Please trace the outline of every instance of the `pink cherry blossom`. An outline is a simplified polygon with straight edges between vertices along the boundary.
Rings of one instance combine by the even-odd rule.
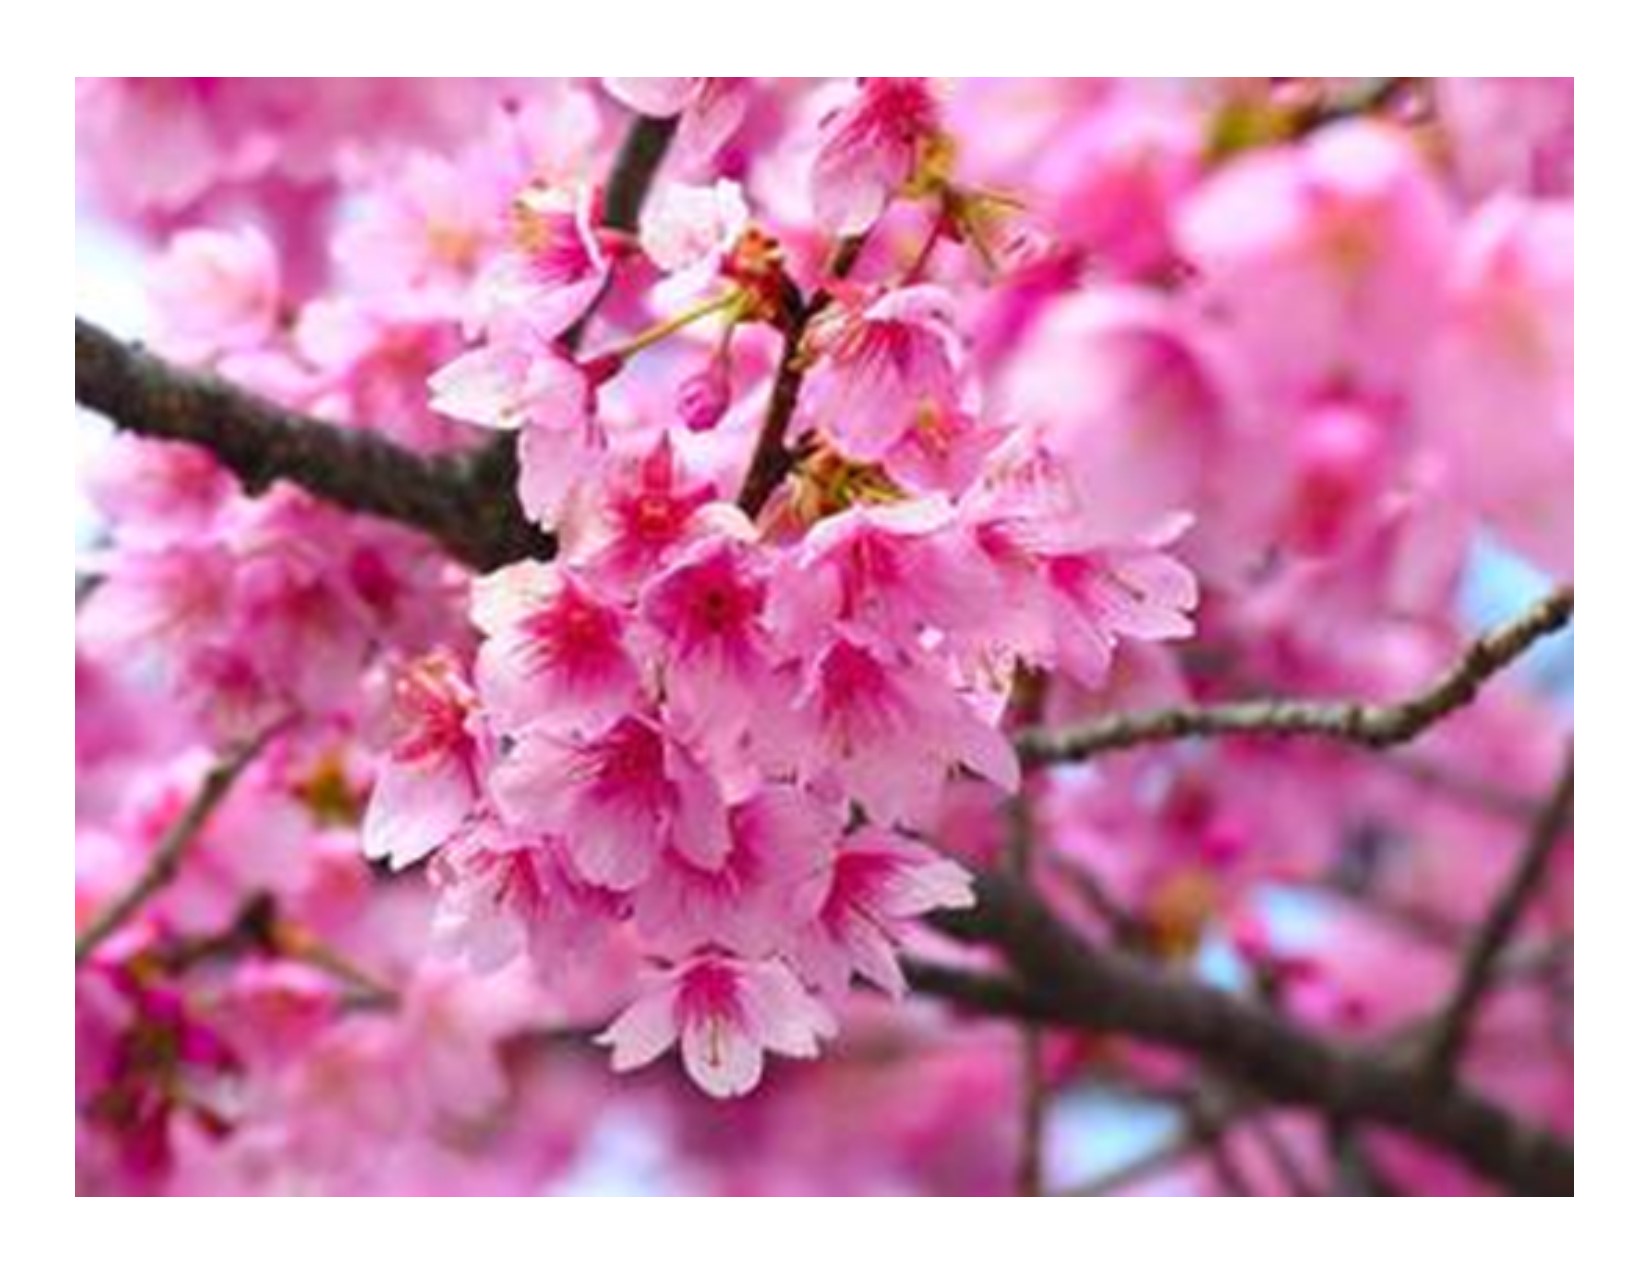
[[[829,1014],[806,991],[784,964],[774,961],[752,962],[707,954],[654,977],[645,992],[597,1039],[613,1048],[613,1066],[624,1072],[652,1062],[679,1040],[684,1066],[695,1084],[715,1098],[730,1098],[748,1093],[760,1082],[765,1051],[799,1059],[817,1056],[819,1038],[832,1036],[836,1028]]]
[[[162,324],[161,337],[167,349],[181,358],[193,361],[255,348],[274,334],[282,298],[278,264],[272,245],[254,226],[243,226],[233,231],[193,230],[177,234],[150,277],[150,295]]]
[[[459,675],[450,658],[432,656],[408,665],[398,673],[391,688],[393,744],[379,772],[363,821],[362,838],[367,857],[386,859],[398,869],[423,858],[451,837],[470,814],[479,796],[478,750],[468,722],[475,705],[474,694]]]
[[[961,765],[1010,793],[1018,787],[1019,767],[1010,743],[970,705],[960,700],[935,661],[883,650],[844,634],[804,661],[796,747],[808,774],[835,781],[877,821],[921,826],[934,816],[942,786],[954,767]]]
[[[837,234],[857,234],[868,230],[886,205],[915,174],[922,147],[937,140],[939,133],[939,108],[927,80],[919,78],[865,78],[852,101],[832,111],[823,121],[820,147],[811,172],[811,192],[815,212],[826,227]]]
[[[502,968],[523,952],[529,952],[538,968],[553,980],[564,973],[568,962],[596,944],[620,914],[615,895],[585,883],[569,868],[566,849],[553,841],[521,837],[487,819],[478,819],[461,830],[434,862],[432,874],[441,892],[432,924],[432,941],[440,950],[462,956],[475,969],[486,974]]]
[[[666,849],[674,849],[693,862],[712,868],[724,860],[730,847],[727,812],[714,777],[682,745],[664,733],[660,725],[633,714],[589,735],[535,728],[521,734],[492,776],[492,795],[506,818],[517,827],[566,838],[573,867],[591,885],[628,890],[644,882]]]
[[[991,618],[980,613],[976,599],[996,585],[990,565],[949,501],[935,496],[888,505],[851,509],[818,523],[781,569],[773,605],[774,624],[795,648],[808,648],[834,625],[845,623],[896,646],[925,649],[936,632],[963,639],[987,631]]]
[[[702,540],[653,578],[641,595],[639,609],[655,648],[672,712],[704,738],[724,740],[745,728],[745,723],[781,685],[773,670],[777,651],[763,618],[768,591],[762,558],[751,544],[717,535]]]
[[[655,872],[635,895],[636,923],[654,949],[668,956],[687,955],[708,943],[757,958],[790,949],[798,926],[811,919],[836,832],[841,822],[841,811],[797,788],[774,786],[762,789],[730,810],[731,845],[725,861],[707,869],[673,851],[666,854]]]
[[[713,484],[694,474],[667,433],[642,455],[614,458],[596,501],[578,510],[566,530],[570,553],[592,577],[611,581],[618,588],[633,589],[639,580],[689,544],[703,528],[715,490]]]
[[[947,412],[960,395],[956,365],[958,351],[948,295],[936,287],[918,286],[871,297],[849,295],[810,330],[810,347],[820,363],[808,389],[811,414],[843,452],[855,460],[881,460],[910,429],[919,428],[924,413]]]
[[[518,488],[524,507],[535,517],[552,525],[560,520],[585,468],[603,451],[606,442],[595,421],[596,387],[591,371],[546,350],[531,348],[528,343],[487,344],[460,356],[430,378],[434,409],[459,420],[491,428],[520,431],[521,474]]]
[[[607,284],[613,257],[598,231],[598,196],[593,188],[549,186],[531,188],[519,195],[511,212],[510,248],[493,259],[480,280],[484,322],[490,330],[525,327],[538,341],[553,341],[581,318]]]
[[[671,277],[655,294],[664,306],[682,305],[709,287],[750,221],[750,210],[738,184],[723,178],[711,186],[693,186],[683,183],[669,183],[654,196],[642,214],[639,236],[641,247],[653,264]]]
[[[1264,385],[1279,392],[1307,392],[1349,383],[1384,394],[1405,385],[1426,349],[1429,324],[1437,318],[1454,226],[1443,192],[1416,152],[1397,132],[1379,125],[1358,122],[1323,130],[1298,147],[1268,151],[1239,159],[1196,191],[1181,208],[1180,239],[1214,309]]]
[[[638,113],[656,118],[681,117],[679,127],[683,148],[688,156],[701,162],[709,160],[741,123],[747,109],[748,81],[738,78],[692,77],[624,78],[603,78],[603,84],[609,93]]]
[[[1088,510],[1066,504],[1065,485],[1044,480],[1048,460],[1034,451],[1023,457],[1003,457],[1003,466],[975,491],[965,507],[981,550],[996,567],[1011,604],[1008,623],[1029,659],[1047,667],[1056,667],[1091,687],[1103,684],[1121,639],[1159,641],[1188,636],[1194,631],[1189,615],[1199,598],[1195,575],[1164,549],[1185,534],[1189,519],[1171,514],[1131,539],[1114,541],[1103,526],[1096,531]]]
[[[1505,198],[1483,206],[1467,230],[1450,280],[1447,318],[1427,373],[1422,410],[1451,452],[1464,485],[1501,534],[1551,570],[1569,571],[1573,555],[1574,339],[1573,216],[1569,206]],[[1485,455],[1480,441],[1490,433],[1507,444]]]
[[[804,936],[804,967],[827,986],[845,989],[852,975],[857,974],[893,996],[904,993],[907,983],[897,961],[898,936],[910,920],[937,909],[968,908],[974,900],[968,873],[959,865],[946,861],[912,839],[884,831],[867,829],[849,836],[837,852],[825,874],[827,883],[817,917]]]
[[[628,649],[622,615],[571,568],[530,562],[516,564],[477,582],[473,615],[487,637],[477,654],[476,684],[496,727],[509,732],[536,723],[550,726],[600,724],[626,711],[639,692],[639,680]]]

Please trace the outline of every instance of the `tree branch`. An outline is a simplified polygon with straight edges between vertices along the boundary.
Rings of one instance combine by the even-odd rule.
[[[799,400],[805,372],[802,362],[802,345],[809,324],[830,302],[829,292],[821,286],[796,312],[786,329],[777,374],[758,441],[737,498],[738,506],[754,520],[788,473],[794,458],[784,441]],[[858,236],[841,240],[826,269],[828,279],[846,278],[857,260],[865,240]]]
[[[675,137],[679,122],[679,117],[658,118],[637,116],[632,122],[614,159],[603,189],[602,222],[605,228],[626,233],[635,233],[646,197]],[[600,308],[611,286],[612,275],[562,341],[563,348],[570,354],[578,350],[596,313]]]
[[[144,437],[192,444],[206,449],[254,496],[285,480],[344,509],[401,523],[430,535],[458,560],[483,571],[516,559],[552,554],[554,541],[524,517],[516,500],[514,448],[505,456],[487,456],[483,447],[476,457],[423,457],[365,429],[346,429],[282,407],[209,374],[179,367],[76,317],[76,402],[109,418],[120,429]]]
[[[993,944],[1011,964],[1013,978],[907,962],[912,986],[983,1013],[1095,1032],[1119,1032],[1188,1052],[1271,1101],[1304,1105],[1346,1120],[1384,1124],[1451,1152],[1485,1176],[1523,1194],[1570,1194],[1574,1187],[1574,1148],[1563,1139],[1526,1125],[1472,1091],[1427,1085],[1417,1068],[1368,1052],[1342,1048],[1309,1034],[1265,1008],[1163,970],[1122,952],[1094,947],[1070,929],[1033,894],[1000,875],[988,873],[976,877],[977,906],[969,911],[938,914],[935,925],[956,939]]]
[[[207,773],[192,800],[168,828],[142,873],[126,890],[112,898],[75,939],[75,966],[83,964],[107,939],[142,909],[143,905],[173,880],[196,837],[237,780],[283,723],[264,732],[228,754]]]
[[[1516,932],[1519,921],[1541,885],[1548,866],[1571,821],[1574,795],[1573,744],[1554,790],[1533,825],[1517,865],[1468,946],[1454,990],[1440,1017],[1440,1024],[1426,1061],[1429,1077],[1447,1083],[1466,1044],[1479,1007],[1493,985],[1498,960]]]
[[[1574,586],[1563,585],[1512,622],[1479,636],[1437,681],[1413,697],[1384,706],[1354,701],[1262,700],[1202,706],[1177,706],[1151,712],[1110,714],[1072,727],[1024,730],[1016,741],[1022,762],[1033,767],[1075,762],[1102,753],[1154,742],[1232,735],[1323,736],[1381,750],[1411,741],[1433,724],[1472,703],[1483,685],[1542,638],[1565,628],[1573,618]]]
[[[518,559],[554,555],[555,540],[525,517],[516,498],[517,448],[514,436],[503,435],[465,456],[422,457],[367,429],[347,429],[285,408],[210,375],[179,367],[76,317],[76,402],[109,418],[119,428],[144,437],[188,443],[207,449],[253,496],[284,480],[344,509],[401,523],[434,537],[454,558],[478,570],[489,570]],[[677,121],[638,117],[629,129],[604,186],[603,220],[609,228],[634,232],[647,193],[675,135]],[[570,350],[575,347],[600,298],[566,339]]]

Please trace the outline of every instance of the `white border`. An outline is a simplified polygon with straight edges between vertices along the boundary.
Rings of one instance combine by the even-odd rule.
[[[5,804],[0,1110],[6,1265],[15,1270],[272,1272],[354,1270],[868,1270],[1024,1270],[1037,1261],[1101,1270],[1415,1270],[1620,1269],[1642,1245],[1642,1227],[1624,1206],[1638,1191],[1646,1148],[1642,1022],[1650,848],[1641,807],[1646,619],[1645,371],[1650,368],[1644,71],[1613,61],[1643,44],[1573,5],[1394,3],[1367,5],[1216,3],[1102,7],[1020,0],[1003,7],[834,3],[818,6],[656,4],[403,6],[324,4],[234,7],[218,4],[77,4],[32,12],[29,31],[14,23],[4,114],[6,300],[0,344],[6,375],[3,611],[0,788]],[[553,63],[558,53],[614,53],[614,31],[627,65],[698,59],[775,67],[803,49],[815,58],[933,60],[950,67],[1054,62],[1149,66],[1195,61],[1316,61],[1354,51],[1362,64],[1451,61],[1581,73],[1582,252],[1580,417],[1588,437],[1578,468],[1578,545],[1586,563],[1587,673],[1578,678],[1577,718],[1588,724],[1578,822],[1587,828],[1579,907],[1585,918],[1581,1095],[1583,1222],[1566,1205],[1383,1203],[1402,1217],[1349,1219],[1343,1202],[1283,1203],[1288,1220],[1233,1202],[1206,1202],[1203,1226],[1124,1202],[855,1204],[553,1201],[529,1205],[384,1203],[374,1206],[176,1202],[163,1205],[73,1201],[68,1095],[72,1075],[66,929],[71,791],[66,686],[73,638],[67,611],[72,432],[63,395],[69,355],[50,313],[61,296],[72,172],[67,78],[78,67],[205,61],[267,67],[364,62],[375,53],[425,67],[505,49]],[[297,1226],[247,1208],[305,1209]],[[77,64],[54,77],[56,54]]]

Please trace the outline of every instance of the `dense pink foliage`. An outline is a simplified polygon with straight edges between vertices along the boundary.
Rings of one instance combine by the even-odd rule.
[[[1006,794],[1029,797],[1049,895],[1074,924],[1109,933],[1072,877],[1087,872],[1137,922],[1142,953],[1183,971],[1222,961],[1281,1011],[1345,1039],[1375,1040],[1434,1008],[1523,835],[1507,806],[1539,799],[1562,755],[1568,708],[1514,675],[1392,763],[1319,742],[1240,739],[1123,752],[1080,767],[1023,774],[1011,737],[1026,721],[1262,694],[1391,699],[1442,669],[1475,627],[1458,604],[1478,547],[1495,543],[1557,580],[1572,574],[1573,92],[1569,81],[1427,81],[1405,106],[1306,129],[1300,113],[1349,81],[81,80],[76,123],[83,195],[151,245],[152,346],[308,413],[430,453],[514,444],[522,509],[558,537],[558,556],[472,575],[411,530],[345,513],[287,485],[250,497],[199,450],[117,437],[85,478],[107,530],[77,622],[77,917],[82,925],[136,876],[220,749],[264,731],[270,740],[208,822],[179,875],[77,970],[77,1155],[83,1192],[536,1193],[596,1172],[614,1122],[636,1119],[665,1147],[668,1188],[714,1192],[1005,1192],[1013,1181],[1018,1057],[1013,1029],[907,996],[902,954],[975,961],[920,922],[973,901],[969,869],[1003,859]],[[1573,1067],[1554,988],[1532,980],[1495,995],[1465,1074],[1539,1124],[1569,1128]],[[1046,1062],[1055,1099],[1173,1087],[1191,1065],[1143,1044],[1052,1034]],[[822,304],[801,342],[791,473],[758,510],[736,503],[781,361],[780,323],[816,287]],[[607,165],[635,114],[683,120],[635,235],[600,224]],[[1395,1134],[1369,1144],[1381,1172],[1415,1193],[1480,1190],[1463,1170]],[[1527,928],[1530,944],[1570,932],[1568,858]],[[1221,1191],[1207,1158],[1191,1154],[1145,1186]],[[1274,1122],[1313,1174],[1331,1171],[1308,1123]],[[1240,1132],[1233,1151],[1265,1190],[1284,1190],[1262,1148]],[[849,278],[826,277],[837,236],[866,236]]]

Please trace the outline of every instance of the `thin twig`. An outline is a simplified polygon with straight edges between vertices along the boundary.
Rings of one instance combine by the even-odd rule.
[[[203,779],[193,799],[168,828],[142,872],[128,888],[110,900],[75,939],[75,966],[83,964],[103,943],[174,879],[190,846],[235,783],[279,727],[266,731],[234,750],[212,767]]]
[[[1494,983],[1494,971],[1502,951],[1511,942],[1523,914],[1538,891],[1572,817],[1574,790],[1573,745],[1552,793],[1531,830],[1517,864],[1467,948],[1455,987],[1440,1017],[1440,1024],[1426,1060],[1427,1075],[1438,1081],[1448,1081],[1470,1034],[1478,1009]]]
[[[1111,714],[1073,727],[1024,730],[1015,741],[1023,763],[1034,767],[1080,761],[1097,754],[1154,742],[1231,735],[1323,736],[1381,750],[1413,740],[1437,721],[1471,704],[1484,684],[1544,637],[1564,629],[1571,621],[1574,604],[1573,586],[1560,587],[1512,622],[1477,637],[1438,680],[1415,696],[1384,706],[1361,702],[1263,700],[1204,706],[1189,705],[1148,712]]]

